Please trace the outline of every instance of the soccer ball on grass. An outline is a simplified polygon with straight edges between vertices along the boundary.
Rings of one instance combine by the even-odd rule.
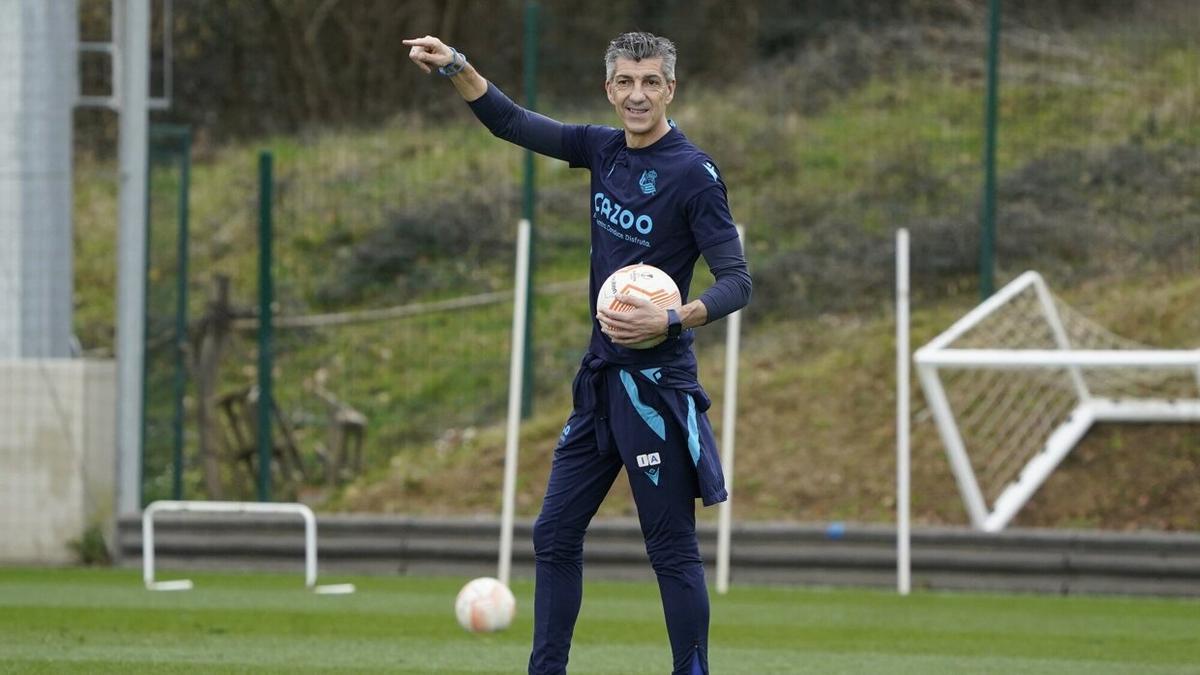
[[[455,610],[457,621],[465,630],[475,633],[500,631],[509,626],[515,614],[515,599],[508,587],[495,578],[481,577],[468,582],[458,593],[455,603]]]

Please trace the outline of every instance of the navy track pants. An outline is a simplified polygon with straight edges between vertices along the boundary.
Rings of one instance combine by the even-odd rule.
[[[678,419],[696,420],[695,405],[684,392],[655,385],[655,371],[611,366],[593,370],[584,366],[575,380],[575,405],[555,451],[544,502],[533,531],[536,565],[533,648],[528,671],[531,675],[565,674],[572,635],[582,600],[583,541],[588,525],[623,466],[627,471],[651,565],[656,573],[673,655],[673,674],[706,675],[709,602],[695,530],[695,499],[700,496],[696,467],[697,428],[703,429],[705,441],[713,444],[711,430],[701,411],[699,424],[679,424]],[[680,417],[680,408],[692,408],[690,417]]]

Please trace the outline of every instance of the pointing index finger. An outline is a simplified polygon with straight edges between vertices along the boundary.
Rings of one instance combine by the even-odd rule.
[[[422,46],[429,47],[436,46],[438,40],[431,36],[427,35],[423,37],[411,38],[402,40],[403,44],[411,46]]]

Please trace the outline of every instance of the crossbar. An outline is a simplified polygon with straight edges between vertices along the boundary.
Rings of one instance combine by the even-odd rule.
[[[917,354],[919,359],[920,353],[935,350],[941,350],[979,323],[994,310],[1007,302],[1033,284],[1045,284],[1041,277],[1036,271],[1026,271],[973,309],[953,324],[945,331],[919,350]]]
[[[932,350],[922,349],[914,356],[917,363],[945,367],[1004,369],[1020,369],[1054,367],[1116,368],[1143,367],[1167,369],[1200,368],[1200,350],[1131,350],[1035,349],[940,349]]]

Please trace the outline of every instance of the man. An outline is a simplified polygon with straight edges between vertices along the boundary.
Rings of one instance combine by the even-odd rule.
[[[728,206],[726,190],[713,160],[693,146],[665,115],[676,91],[674,44],[649,33],[627,33],[616,38],[605,53],[605,91],[623,129],[584,125],[565,125],[519,107],[475,70],[465,55],[431,36],[407,40],[411,58],[424,72],[446,75],[480,120],[498,137],[591,171],[591,301],[595,318],[589,348],[573,384],[574,407],[556,449],[542,509],[533,529],[536,569],[533,648],[528,668],[531,674],[565,673],[570,644],[582,597],[582,546],[585,530],[623,465],[627,469],[649,557],[659,582],[676,674],[706,675],[709,603],[695,531],[695,498],[710,506],[727,498],[717,447],[705,412],[710,401],[698,383],[691,330],[745,306],[752,284]],[[676,281],[686,301],[694,264],[702,254],[717,280],[700,298],[666,311],[637,296],[618,296],[635,309],[620,313],[593,306],[600,285],[615,270],[640,261],[661,268]],[[630,345],[665,335],[667,339],[654,348],[635,350]]]

